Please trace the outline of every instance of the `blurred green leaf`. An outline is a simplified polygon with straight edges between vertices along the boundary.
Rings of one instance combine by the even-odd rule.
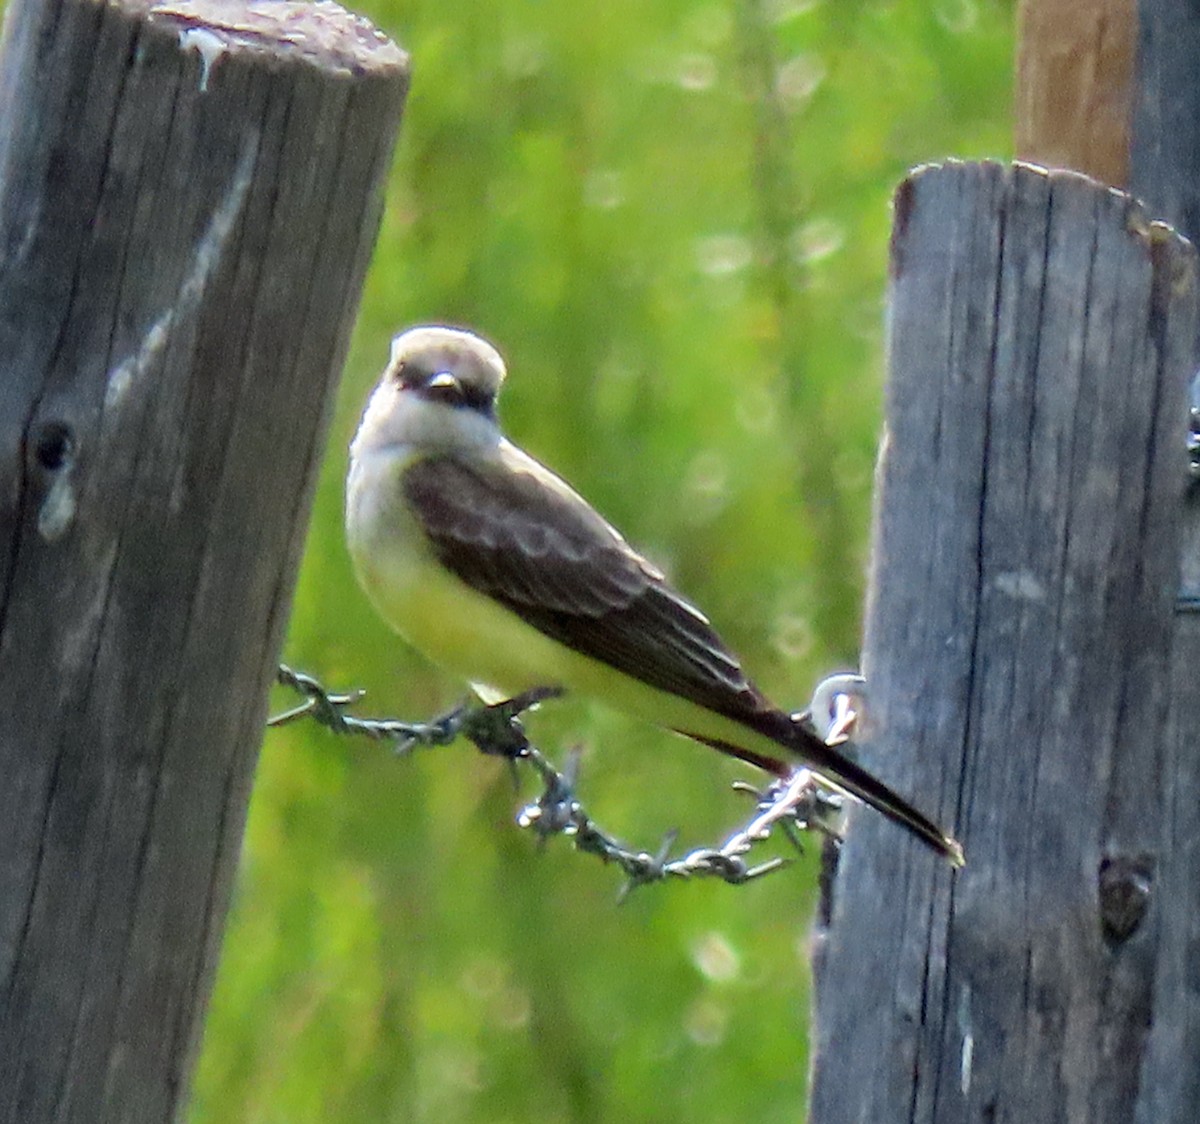
[[[354,585],[340,531],[345,449],[395,330],[428,320],[469,324],[506,353],[511,373],[502,412],[511,435],[566,476],[703,606],[771,695],[801,706],[821,674],[855,662],[880,395],[883,299],[891,190],[909,166],[943,157],[1008,156],[1013,5],[992,0],[613,0],[568,5],[380,0],[361,9],[413,54],[413,83],[381,232],[340,397],[287,645],[287,660],[335,685],[369,688],[369,712],[426,719],[462,693],[385,630]],[[333,1122],[796,1121],[807,1076],[808,933],[816,880],[813,860],[741,889],[705,882],[644,890],[616,907],[617,876],[554,842],[542,853],[512,822],[520,800],[503,768],[460,747],[399,761],[380,748],[293,726],[264,741],[237,891],[193,1097],[191,1124]],[[717,839],[746,813],[727,782],[748,773],[715,753],[568,700],[534,716],[542,748],[584,744],[583,795],[604,825],[649,848],[675,826],[684,847]]]

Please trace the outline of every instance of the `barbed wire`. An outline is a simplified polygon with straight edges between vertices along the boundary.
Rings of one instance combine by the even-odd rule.
[[[430,722],[413,723],[391,718],[360,718],[347,712],[365,696],[362,690],[332,693],[313,677],[280,664],[276,681],[303,696],[303,702],[267,721],[274,728],[308,718],[338,734],[392,743],[393,752],[406,756],[417,749],[446,746],[463,736],[482,753],[507,759],[515,770],[523,764],[534,770],[542,785],[542,793],[518,812],[517,823],[544,841],[557,834],[570,839],[576,850],[618,865],[627,878],[621,897],[636,887],[673,878],[715,877],[731,884],[743,884],[783,868],[790,860],[776,855],[753,865],[748,858],[752,850],[769,840],[777,829],[799,851],[801,830],[813,830],[839,840],[842,799],[822,788],[813,774],[801,767],[761,789],[738,781],[733,788],[755,797],[754,815],[719,845],[694,849],[678,858],[669,858],[677,833],[669,832],[654,852],[631,849],[596,824],[575,794],[581,760],[578,750],[569,753],[561,771],[528,739],[520,716],[544,700],[562,694],[557,688],[538,688],[493,705],[464,703]],[[826,684],[859,680],[854,677],[836,677],[819,688],[813,705],[824,705]],[[834,721],[835,732],[848,721],[844,713]]]
[[[1194,483],[1200,483],[1200,370],[1193,377],[1190,386],[1189,427],[1187,441],[1187,448],[1189,460],[1189,471],[1191,479]]]

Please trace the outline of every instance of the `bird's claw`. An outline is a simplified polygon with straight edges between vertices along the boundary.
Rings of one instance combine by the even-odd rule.
[[[544,700],[563,694],[560,687],[538,687],[486,707],[470,709],[462,705],[448,716],[454,732],[450,739],[461,734],[473,743],[482,753],[515,759],[527,755],[529,743],[519,716]]]

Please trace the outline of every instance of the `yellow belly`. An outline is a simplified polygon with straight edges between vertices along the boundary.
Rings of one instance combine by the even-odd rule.
[[[347,514],[348,542],[359,581],[383,619],[412,645],[439,666],[470,683],[488,701],[510,697],[535,687],[557,687],[666,728],[718,740],[771,756],[779,747],[771,740],[690,701],[652,687],[554,641],[494,600],[470,587],[441,566],[401,500],[398,486],[387,487],[379,478],[355,480],[352,473]],[[387,465],[388,475],[399,472],[399,463]]]
[[[723,741],[769,755],[778,754],[779,746],[741,725],[671,694],[646,685],[602,663],[555,642],[503,606],[466,585],[432,560],[405,559],[378,566],[377,559],[359,563],[360,581],[381,616],[418,651],[449,672],[469,682],[487,702],[510,697],[535,687],[555,686],[663,727]]]

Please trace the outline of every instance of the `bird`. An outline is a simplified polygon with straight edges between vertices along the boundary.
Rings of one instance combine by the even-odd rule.
[[[346,539],[357,579],[383,620],[434,663],[467,681],[485,702],[497,702],[536,688],[552,688],[591,698],[786,778],[800,763],[828,787],[874,808],[957,866],[964,862],[960,844],[903,797],[815,733],[802,717],[779,709],[755,684],[705,615],[564,480],[510,441],[500,429],[496,403],[506,375],[505,361],[493,345],[467,329],[430,324],[411,328],[394,337],[386,367],[368,402],[351,445],[345,509]]]

